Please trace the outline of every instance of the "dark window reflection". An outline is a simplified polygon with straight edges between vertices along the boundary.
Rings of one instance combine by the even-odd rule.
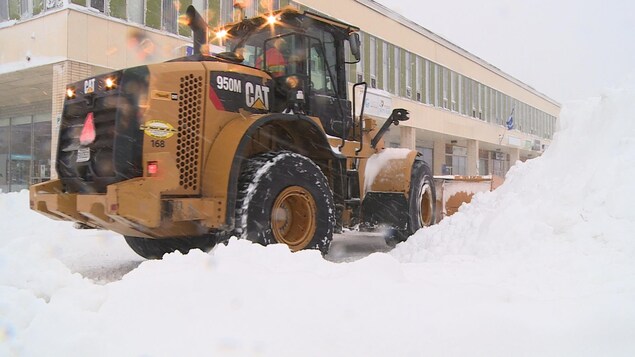
[[[0,119],[0,188],[1,192],[17,191],[28,188],[29,185],[50,179],[51,131],[51,123],[50,114],[41,114],[33,116],[23,116]]]

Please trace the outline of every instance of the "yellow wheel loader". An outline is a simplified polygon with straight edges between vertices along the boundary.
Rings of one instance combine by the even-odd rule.
[[[381,127],[363,115],[366,83],[356,83],[351,90],[363,93],[362,104],[348,99],[346,64],[360,61],[359,28],[314,13],[287,8],[261,17],[251,18],[217,29],[214,40],[226,50],[211,55],[206,23],[191,5],[186,14],[194,35],[194,55],[166,62],[124,69],[68,85],[59,132],[56,166],[57,179],[30,187],[30,208],[55,219],[73,221],[80,227],[112,230],[123,235],[132,249],[144,258],[160,258],[167,252],[209,248],[234,236],[266,245],[276,243],[287,244],[291,250],[317,249],[326,255],[335,232],[357,227],[363,230],[384,229],[388,241],[402,241],[418,229],[435,223],[435,190],[430,169],[415,150],[385,149],[381,137],[391,126],[408,119],[408,111],[397,108]],[[355,62],[345,61],[348,50]],[[356,116],[356,104],[361,106],[361,114]]]

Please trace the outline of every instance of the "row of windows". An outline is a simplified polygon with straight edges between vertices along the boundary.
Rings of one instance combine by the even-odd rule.
[[[177,1],[171,0],[70,0],[71,3],[87,7],[110,16],[126,20],[153,28],[185,36],[190,36],[191,32],[187,26],[179,22],[179,17],[183,16],[188,6],[193,5],[201,14],[206,14],[212,26],[232,22],[238,19],[240,13],[234,6],[235,0],[181,0]],[[0,0],[0,21],[16,19],[25,19],[43,12],[57,8],[63,5],[63,0]],[[276,9],[289,3],[289,0],[271,0],[269,1],[243,1],[245,16],[250,17]]]
[[[555,129],[556,118],[485,85],[417,55],[370,35],[362,33],[364,55],[349,79],[353,83],[369,78],[370,86],[388,91],[395,95],[407,98],[500,125],[505,125],[513,110],[514,128],[524,132],[551,139]],[[236,0],[71,0],[72,3],[88,7],[108,15],[169,32],[187,36],[191,34],[190,29],[179,23],[178,18],[183,15],[187,6],[192,4],[202,13],[206,12],[211,24],[221,24],[235,21],[240,13],[235,7]],[[0,20],[25,18],[58,6],[61,1],[29,0],[0,0]],[[254,16],[289,4],[289,0],[272,0],[268,1],[243,1],[245,16]],[[220,9],[215,11],[206,9]]]
[[[509,168],[510,162],[510,155],[496,151],[481,150],[479,152],[478,175],[494,175],[504,177]],[[467,160],[467,148],[446,144],[444,160],[441,165],[441,172],[435,172],[434,175],[468,175]],[[434,168],[434,149],[428,147],[417,145],[416,149],[422,156],[425,162]],[[399,147],[399,143],[389,143],[391,147]]]
[[[514,129],[546,138],[552,138],[557,118],[479,82],[373,36],[362,33],[362,46],[364,53],[354,72],[350,74],[349,81],[358,82],[368,79],[370,87],[382,89],[395,95],[438,107],[500,125],[505,125],[513,110]]]

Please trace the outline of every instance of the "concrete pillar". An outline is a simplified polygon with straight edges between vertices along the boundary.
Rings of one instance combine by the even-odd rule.
[[[400,147],[407,148],[412,150],[416,150],[416,129],[412,127],[404,126],[400,126]]]
[[[69,84],[92,76],[92,66],[87,64],[80,63],[69,61],[65,61],[53,66],[52,95],[52,111],[51,160],[51,179],[57,178],[57,173],[55,169],[56,155],[56,151],[58,140],[59,126],[61,119],[63,107],[63,103],[68,83]]]
[[[446,143],[442,140],[435,140],[433,147],[433,175],[443,175],[443,171],[442,169],[445,162],[445,149]]]
[[[476,140],[471,140],[467,139],[467,176],[475,176],[479,174],[479,142]]]
[[[510,164],[509,162],[510,167],[514,165],[516,162],[516,161],[520,160],[520,149],[516,148],[511,148],[509,153],[510,155]]]

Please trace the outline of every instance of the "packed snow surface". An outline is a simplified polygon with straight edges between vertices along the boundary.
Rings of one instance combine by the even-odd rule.
[[[313,250],[291,254],[283,245],[261,246],[236,239],[207,253],[169,254],[161,261],[141,261],[127,247],[119,235],[103,231],[73,230],[68,222],[55,222],[29,211],[27,192],[0,194],[0,356],[460,356],[635,356],[635,193],[635,90],[627,89],[607,93],[603,98],[567,104],[562,111],[560,129],[544,156],[512,167],[505,184],[492,193],[479,193],[455,215],[436,226],[422,230],[389,253],[376,253],[352,263],[332,263]],[[118,270],[129,271],[122,278],[109,279],[97,272]]]

